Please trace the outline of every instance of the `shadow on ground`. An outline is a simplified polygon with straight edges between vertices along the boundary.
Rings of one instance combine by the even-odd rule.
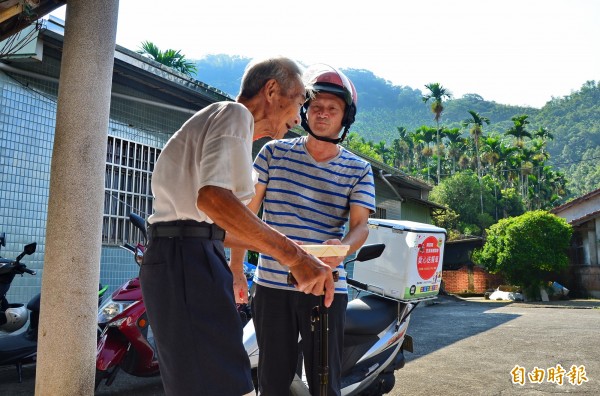
[[[407,360],[414,360],[467,338],[474,336],[511,321],[519,317],[520,315],[494,312],[494,309],[510,304],[510,302],[497,302],[485,304],[480,304],[461,300],[451,296],[441,296],[430,305],[423,304],[412,312],[408,333],[413,337],[414,353],[406,353]]]

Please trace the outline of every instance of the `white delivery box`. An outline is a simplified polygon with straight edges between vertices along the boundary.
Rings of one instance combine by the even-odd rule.
[[[352,278],[369,286],[368,290],[386,297],[398,300],[417,300],[434,298],[439,292],[442,276],[443,254],[447,230],[431,225],[417,222],[379,219],[369,219],[369,236],[364,245],[382,243],[386,245],[385,249],[379,258],[363,262],[355,262]]]

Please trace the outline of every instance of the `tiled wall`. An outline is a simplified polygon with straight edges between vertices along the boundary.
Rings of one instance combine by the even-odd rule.
[[[5,232],[7,241],[6,246],[0,249],[0,257],[15,258],[27,243],[37,242],[37,252],[23,259],[29,268],[39,272],[34,276],[16,277],[7,296],[10,302],[26,302],[40,290],[43,267],[51,159],[55,128],[57,84],[51,82],[0,72],[0,233]],[[176,131],[190,115],[118,98],[112,98],[108,135],[161,149],[172,133]],[[115,245],[102,246],[101,269],[101,282],[109,287],[109,293],[130,278],[137,275],[138,269],[131,254]],[[124,87],[113,86],[113,91],[128,95],[134,94]],[[145,97],[136,92],[136,96]],[[144,215],[143,211],[137,213]]]

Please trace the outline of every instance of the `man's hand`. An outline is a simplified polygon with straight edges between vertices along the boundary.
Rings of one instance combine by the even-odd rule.
[[[334,299],[334,283],[331,268],[327,265],[315,257],[307,254],[296,264],[290,267],[290,271],[296,280],[297,284],[296,288],[306,294],[313,294],[319,296],[325,293],[324,306],[329,307]]]
[[[242,272],[233,272],[233,290],[236,304],[241,304],[248,303],[248,285],[247,280],[245,275],[242,270]]]
[[[329,257],[322,257],[321,260],[330,267],[330,268],[335,269],[342,263],[345,258],[345,256],[331,256]],[[324,245],[340,245],[343,243],[338,239],[331,239],[323,242]]]

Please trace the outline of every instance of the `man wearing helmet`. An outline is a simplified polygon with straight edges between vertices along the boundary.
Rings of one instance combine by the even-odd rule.
[[[263,204],[263,220],[293,240],[305,244],[350,245],[348,255],[360,248],[368,236],[367,217],[375,210],[375,197],[372,171],[369,163],[350,152],[340,145],[355,117],[357,96],[354,86],[343,73],[327,65],[313,65],[302,76],[309,94],[307,101],[301,111],[302,125],[309,135],[292,139],[271,141],[263,147],[253,163],[259,175],[255,196],[248,206],[256,212]],[[260,255],[254,280],[257,285],[252,308],[260,354],[258,372],[260,395],[275,396],[287,394],[296,370],[299,349],[298,336],[302,339],[301,348],[311,394],[316,394],[319,387],[318,357],[311,332],[311,312],[319,303],[319,297],[306,295],[289,285],[286,277],[288,270],[285,262],[279,262],[266,255]],[[348,301],[346,278],[342,257],[326,257],[321,260],[340,273],[335,286],[335,298],[329,310],[329,384],[328,395],[340,395],[341,381],[341,362],[346,305]],[[239,259],[240,252],[234,250],[231,263]],[[350,226],[345,233],[346,222]]]

